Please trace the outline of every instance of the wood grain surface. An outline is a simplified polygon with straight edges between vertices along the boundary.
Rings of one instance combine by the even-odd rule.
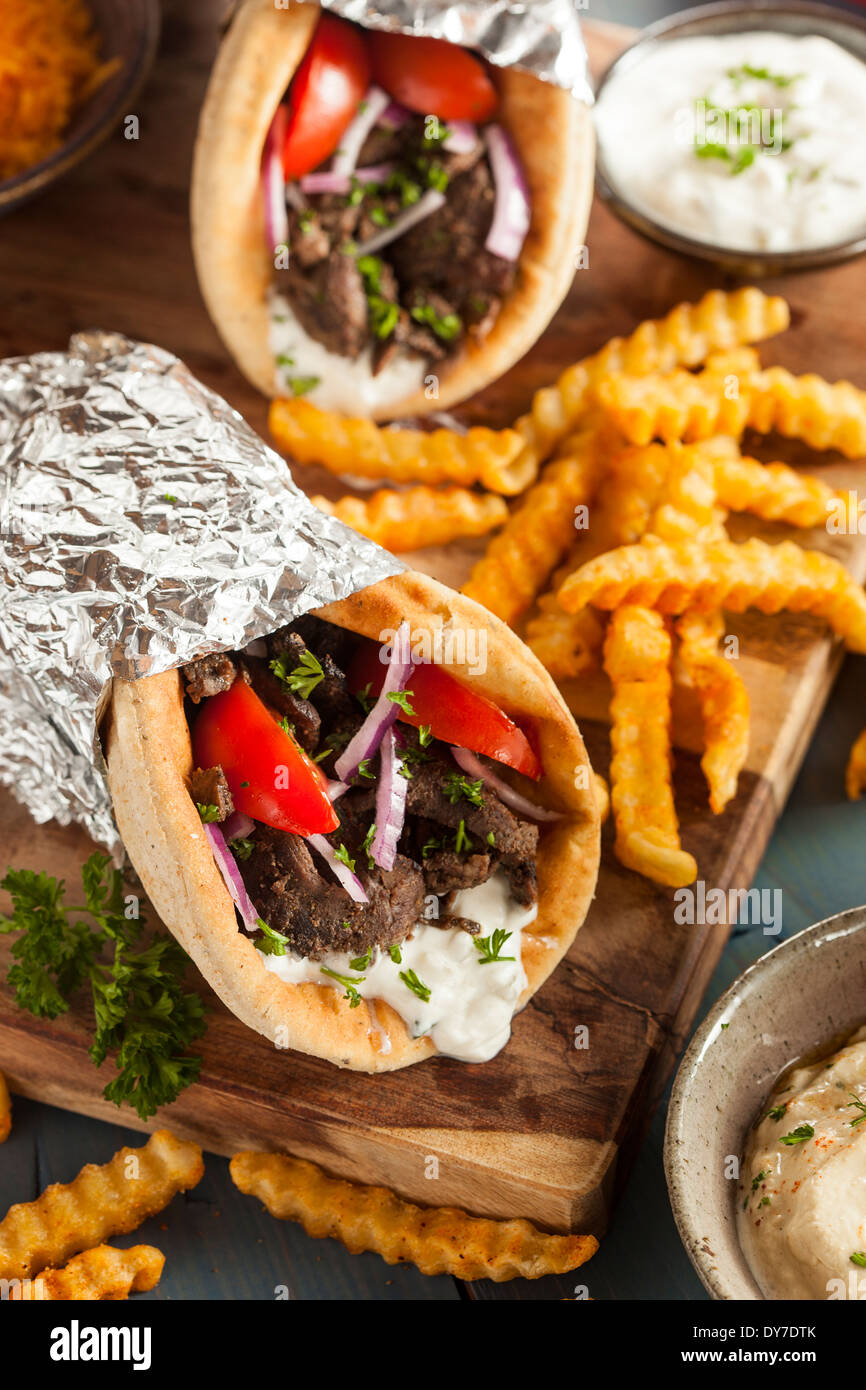
[[[673,920],[672,895],[622,870],[613,859],[608,835],[596,903],[568,958],[515,1023],[513,1042],[497,1059],[477,1069],[441,1057],[405,1072],[371,1078],[341,1073],[311,1058],[277,1053],[215,1004],[205,1044],[202,1080],[158,1119],[224,1153],[241,1146],[282,1145],[350,1175],[386,1182],[419,1201],[459,1202],[481,1213],[531,1216],[554,1229],[605,1228],[620,1155],[630,1159],[728,935],[718,926],[680,926]],[[118,136],[68,181],[2,225],[0,349],[4,355],[61,347],[76,329],[99,326],[155,341],[179,354],[265,434],[265,406],[227,360],[198,297],[189,248],[186,193],[195,120],[215,47],[221,3],[169,5],[164,51],[141,103],[141,139],[133,143]],[[694,711],[684,710],[675,787],[686,847],[695,853],[707,885],[743,888],[750,883],[830,688],[839,656],[818,625],[802,619],[749,617],[737,623],[754,713],[752,748],[738,798],[721,817],[710,818],[696,751]],[[682,299],[695,299],[722,279],[710,266],[682,260],[643,241],[596,203],[588,235],[589,261],[549,331],[522,363],[463,412],[466,419],[504,424],[568,362]],[[20,1014],[5,987],[0,990],[0,1056],[17,1092],[117,1122],[118,1112],[100,1098],[104,1082],[85,1058],[89,1021],[83,1009],[49,1026]],[[795,327],[765,349],[765,360],[861,382],[862,328],[851,306],[861,299],[862,268],[856,264],[767,286],[789,296]],[[36,828],[10,798],[0,801],[0,832],[8,862],[74,878],[89,847],[81,834],[52,825]],[[586,682],[566,692],[580,716],[592,758],[605,771],[604,685]],[[458,552],[418,554],[416,564],[459,584],[481,545],[467,545]],[[627,32],[586,26],[595,65],[604,66]],[[334,494],[333,482],[316,469],[296,469],[301,485]],[[828,461],[821,474],[852,486],[860,467]],[[860,543],[845,545],[846,559],[862,579],[866,561]],[[427,1155],[440,1159],[434,1198],[424,1172]],[[589,1029],[589,1048],[573,1046],[578,1024]],[[777,455],[802,458],[786,443]],[[824,532],[806,543],[828,545]]]

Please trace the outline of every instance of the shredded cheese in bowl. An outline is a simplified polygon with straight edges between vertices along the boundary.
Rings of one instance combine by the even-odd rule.
[[[62,144],[66,129],[74,113],[116,69],[120,60],[100,61],[100,36],[94,29],[92,15],[83,0],[0,0],[0,180],[11,178],[46,158]]]

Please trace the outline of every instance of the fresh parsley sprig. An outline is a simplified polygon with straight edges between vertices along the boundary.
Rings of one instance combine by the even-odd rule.
[[[479,965],[502,961],[515,961],[515,956],[503,956],[501,952],[503,947],[512,934],[502,929],[497,929],[488,937],[474,939],[474,945],[480,954]]]
[[[203,1000],[183,988],[187,956],[172,937],[159,935],[144,943],[145,920],[128,914],[131,900],[124,897],[122,876],[107,856],[96,851],[82,868],[84,906],[65,904],[65,883],[44,873],[10,869],[0,885],[12,896],[13,916],[0,918],[0,934],[18,934],[11,951],[15,959],[7,978],[19,1007],[49,1020],[68,1012],[70,995],[89,984],[97,1026],[89,1055],[98,1067],[113,1053],[118,1074],[104,1089],[103,1096],[117,1105],[130,1104],[144,1121],[199,1077],[201,1058],[187,1054],[188,1047],[205,1031]]]
[[[320,662],[314,653],[306,649],[297,665],[289,670],[286,654],[281,654],[269,662],[270,669],[280,682],[292,693],[308,700],[312,692],[324,678],[324,672]]]

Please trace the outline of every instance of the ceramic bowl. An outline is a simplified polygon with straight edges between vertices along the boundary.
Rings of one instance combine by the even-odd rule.
[[[664,1153],[665,1169],[673,1212],[683,1243],[703,1284],[715,1299],[763,1299],[740,1248],[736,1228],[737,1182],[725,1177],[726,1160],[732,1155],[742,1158],[746,1136],[780,1073],[795,1061],[827,1045],[828,1051],[866,1021],[866,906],[838,914],[795,935],[759,959],[722,996],[696,1032],[677,1072],[668,1114]]]
[[[8,212],[42,191],[73,168],[104,140],[123,117],[135,109],[132,104],[148,73],[156,51],[160,26],[159,0],[88,0],[95,26],[102,38],[101,55],[104,59],[121,58],[119,68],[74,115],[61,146],[45,159],[14,177],[0,182],[0,214]]]
[[[805,0],[722,0],[678,13],[643,30],[640,39],[623,52],[605,72],[596,88],[597,99],[614,72],[622,72],[641,61],[655,45],[673,39],[767,30],[798,36],[813,34],[829,38],[866,62],[866,19],[829,5]],[[866,252],[866,234],[833,245],[782,252],[748,251],[705,242],[680,233],[631,204],[627,189],[616,184],[606,169],[603,148],[599,142],[596,160],[596,183],[599,194],[623,220],[647,238],[684,255],[713,262],[726,272],[750,278],[786,273],[841,262]]]

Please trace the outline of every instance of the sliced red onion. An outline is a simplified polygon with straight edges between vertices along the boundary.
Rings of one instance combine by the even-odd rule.
[[[308,204],[298,184],[294,182],[288,182],[285,187],[285,202],[296,211],[301,212],[307,210]]]
[[[377,165],[367,166],[357,169],[352,174],[344,174],[331,171],[320,171],[303,176],[300,181],[301,190],[307,194],[328,194],[345,195],[350,192],[353,179],[362,184],[377,183],[384,182],[395,168],[394,162],[384,162]]]
[[[408,784],[407,780],[401,773],[403,761],[400,755],[400,740],[392,727],[385,731],[380,747],[381,770],[376,793],[376,829],[371,846],[371,857],[384,871],[393,869],[396,859],[398,842],[404,825]]]
[[[399,712],[398,705],[386,697],[391,694],[404,690],[414,666],[410,650],[410,630],[408,622],[403,622],[397,630],[391,650],[389,663],[379,697],[359,729],[334,765],[335,772],[342,781],[350,783],[362,762],[373,756],[379,747],[385,732],[395,721]]]
[[[332,803],[344,795],[350,788],[348,783],[342,781],[328,780],[326,787],[326,793]]]
[[[394,131],[403,127],[411,117],[411,113],[406,107],[392,100],[381,116],[379,124],[384,127]]]
[[[349,894],[353,901],[364,904],[368,903],[369,899],[359,879],[349,867],[336,857],[336,852],[328,840],[321,833],[306,837],[306,843],[323,857],[336,877]]]
[[[446,200],[445,194],[435,189],[428,189],[417,202],[404,211],[387,227],[359,247],[358,254],[363,255],[375,253],[402,235],[412,227],[426,218],[443,206]]]
[[[523,169],[510,137],[501,126],[494,124],[485,127],[484,134],[495,185],[494,211],[490,229],[485,244],[485,249],[509,261],[516,261],[519,257],[529,228],[531,212],[527,185]]]
[[[332,169],[334,173],[348,175],[355,169],[361,150],[368,135],[377,123],[390,104],[390,96],[380,88],[374,85],[369,88],[359,106],[357,113],[341,138],[340,145],[332,161]]]
[[[277,109],[266,138],[262,163],[262,186],[268,247],[272,254],[277,246],[287,244],[289,233],[288,218],[286,208],[286,187],[282,163],[282,151],[285,138],[286,122],[286,108],[280,105]]]
[[[231,843],[235,840],[246,838],[255,828],[255,821],[243,812],[236,811],[223,822],[221,828],[227,842]]]
[[[472,152],[478,144],[478,135],[475,125],[465,120],[447,121],[447,132],[442,145],[447,152],[455,154],[466,154]]]
[[[561,813],[539,806],[516,791],[506,782],[501,779],[480,760],[476,754],[467,749],[459,747],[452,747],[451,751],[454,758],[463,771],[475,778],[479,778],[495,792],[505,804],[520,815],[536,821],[556,821],[564,818]]]
[[[204,829],[211,846],[214,858],[229,892],[246,928],[251,931],[257,928],[259,916],[249,896],[236,861],[227,844],[222,829],[216,823],[206,823]]]

